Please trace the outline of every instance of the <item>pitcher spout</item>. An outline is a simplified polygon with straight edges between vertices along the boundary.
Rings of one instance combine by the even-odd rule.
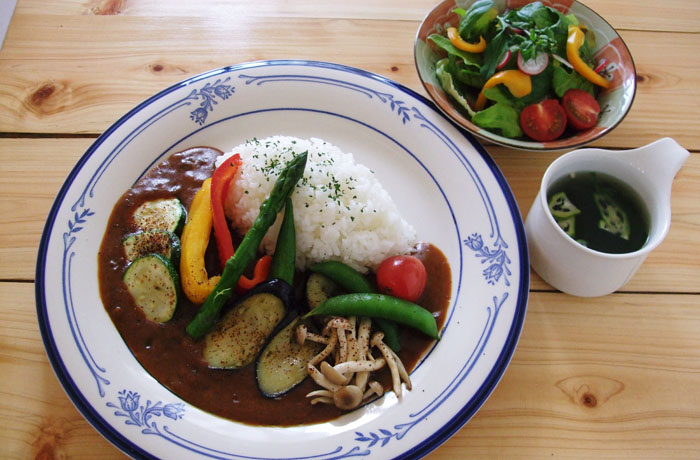
[[[666,137],[642,147],[624,152],[618,153],[624,157],[629,164],[635,167],[641,172],[651,178],[660,186],[666,186],[670,187],[675,176],[689,156],[689,152],[681,146],[674,139]]]

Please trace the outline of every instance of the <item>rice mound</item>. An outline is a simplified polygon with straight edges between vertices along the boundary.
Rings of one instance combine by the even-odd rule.
[[[305,139],[283,136],[274,136],[264,139],[251,139],[218,158],[217,166],[236,153],[240,154],[242,163],[230,188],[225,202],[226,214],[240,235],[248,231],[258,214],[260,206],[271,190],[277,177],[289,160],[307,150],[308,154],[305,172],[292,195],[294,210],[297,244],[296,267],[302,270],[315,263],[330,260],[341,261],[364,273],[369,269],[374,269],[387,257],[410,252],[416,242],[415,229],[403,220],[391,198],[368,168],[355,162],[352,154],[343,152],[333,145],[318,138]],[[281,213],[262,241],[261,248],[267,254],[273,254],[282,217]]]

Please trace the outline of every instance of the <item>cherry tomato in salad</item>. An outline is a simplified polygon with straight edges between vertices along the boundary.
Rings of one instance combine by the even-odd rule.
[[[554,140],[561,136],[566,127],[567,119],[566,113],[557,100],[553,99],[549,99],[538,103],[529,105],[522,110],[520,117],[520,125],[526,135],[535,140],[541,142]]]
[[[405,255],[401,255],[387,258],[382,262],[377,270],[377,285],[380,292],[413,302],[417,301],[423,293],[426,284],[427,274],[425,267],[421,260],[413,256]]]
[[[600,115],[600,106],[594,97],[589,93],[580,89],[569,89],[563,96],[561,101],[568,120],[569,125],[578,130],[583,130],[591,128],[597,124],[599,113]]]

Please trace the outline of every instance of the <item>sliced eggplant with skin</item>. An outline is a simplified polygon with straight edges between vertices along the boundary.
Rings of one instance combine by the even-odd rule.
[[[203,356],[209,367],[216,368],[238,369],[246,366],[255,360],[265,344],[286,315],[293,293],[291,286],[282,280],[275,279],[254,288],[220,319],[215,329],[206,335]]]
[[[324,348],[324,345],[307,340],[301,346],[295,339],[295,330],[301,321],[298,316],[273,337],[263,350],[258,359],[256,367],[256,378],[258,387],[264,396],[271,398],[279,397],[298,385],[308,376],[307,363]]]
[[[237,305],[221,319],[216,329],[206,335],[203,356],[210,368],[238,369],[246,366],[254,361],[272,333],[285,316],[285,308],[282,300],[272,294],[262,293],[248,297],[242,302]]]
[[[337,284],[327,277],[319,273],[312,273],[307,280],[306,289],[306,295],[310,310],[313,309],[338,292],[338,288]]]
[[[235,369],[247,366],[255,360],[265,344],[287,314],[292,305],[293,293],[293,280],[295,253],[295,239],[286,234],[278,237],[275,253],[272,263],[271,272],[283,278],[276,278],[255,287],[228,312],[219,322],[216,329],[206,335],[203,356],[209,367]],[[287,200],[285,215],[280,232],[294,231],[291,200]],[[288,277],[289,281],[282,279]]]

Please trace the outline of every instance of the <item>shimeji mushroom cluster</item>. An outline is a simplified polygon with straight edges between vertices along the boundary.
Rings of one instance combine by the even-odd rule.
[[[378,330],[372,334],[372,320],[363,316],[359,320],[355,317],[330,317],[321,334],[311,333],[303,323],[296,328],[296,340],[301,345],[307,340],[327,345],[307,365],[308,374],[322,389],[310,392],[307,396],[312,404],[324,403],[333,404],[340,409],[347,410],[354,409],[363,403],[380,396],[384,393],[383,385],[375,380],[370,380],[372,372],[388,366],[392,377],[392,386],[397,397],[401,397],[403,381],[409,391],[412,387],[409,376],[402,362],[393,350],[383,342],[384,334]],[[378,350],[382,357],[373,356],[373,349]]]

